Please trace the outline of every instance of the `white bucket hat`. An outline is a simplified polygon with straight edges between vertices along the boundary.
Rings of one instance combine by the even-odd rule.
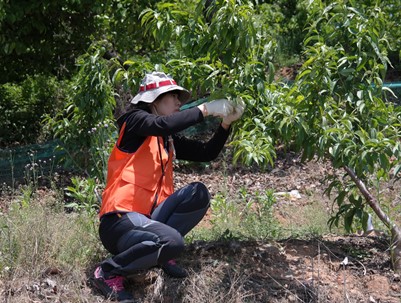
[[[138,104],[139,102],[152,103],[160,95],[167,92],[176,90],[179,91],[178,97],[182,105],[189,101],[190,97],[189,91],[180,86],[169,76],[162,72],[153,72],[149,74],[146,74],[140,86],[138,94],[129,102],[132,104]]]

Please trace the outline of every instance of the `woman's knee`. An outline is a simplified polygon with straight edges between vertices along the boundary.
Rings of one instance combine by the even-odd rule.
[[[205,185],[203,183],[199,182],[193,182],[189,185],[191,185],[193,189],[193,196],[194,196],[198,206],[200,207],[198,208],[205,208],[209,206],[210,202],[210,195],[209,191]]]
[[[159,263],[163,263],[166,262],[171,259],[178,257],[184,250],[185,245],[184,240],[180,233],[175,230],[176,229],[171,228],[168,233],[164,234],[162,239],[160,239],[162,243],[162,247],[159,258]]]

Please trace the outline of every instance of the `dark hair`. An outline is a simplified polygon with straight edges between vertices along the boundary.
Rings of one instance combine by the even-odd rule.
[[[150,104],[152,103],[148,103],[141,101],[136,104],[129,104],[128,109],[127,107],[127,111],[131,111],[135,109],[141,109],[149,111],[150,107]]]

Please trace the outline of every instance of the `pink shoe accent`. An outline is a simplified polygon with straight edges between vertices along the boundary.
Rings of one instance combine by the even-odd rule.
[[[167,264],[174,266],[178,265],[176,264],[176,260],[172,259],[168,261]]]
[[[112,289],[114,290],[112,291],[118,292],[124,290],[124,284],[123,286],[124,278],[121,276],[116,276],[112,278],[106,280],[106,279],[104,280],[107,285]]]
[[[103,272],[100,266],[95,270],[95,271],[94,275],[96,279],[102,279],[114,292],[118,292],[124,290],[124,284],[123,286],[124,278],[125,277],[119,276],[115,276],[105,280]]]

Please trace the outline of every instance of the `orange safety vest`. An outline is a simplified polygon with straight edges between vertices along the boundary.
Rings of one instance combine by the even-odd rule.
[[[135,153],[128,153],[120,150],[119,146],[125,127],[125,123],[120,132],[119,138],[113,149],[108,162],[108,167],[107,184],[102,196],[102,203],[99,215],[100,217],[107,213],[120,212],[137,212],[149,216],[156,206],[158,205],[174,192],[173,179],[173,167],[172,163],[173,155],[173,148],[171,145],[169,153],[166,152],[163,142],[163,138],[154,136],[148,136]]]

